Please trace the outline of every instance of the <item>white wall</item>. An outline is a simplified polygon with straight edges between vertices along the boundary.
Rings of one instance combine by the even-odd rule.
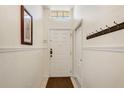
[[[123,64],[124,58],[123,60],[124,52],[123,54],[124,46],[124,41],[123,43],[124,38],[123,33],[124,35],[124,31],[122,30],[101,36],[88,40],[86,40],[86,36],[90,33],[95,32],[95,30],[100,30],[100,27],[104,29],[106,28],[105,25],[111,26],[115,24],[112,22],[117,21],[115,22],[120,23],[124,21],[124,16],[123,12],[124,6],[100,6],[92,5],[90,6],[86,5],[84,6],[76,6],[75,8],[74,15],[75,19],[79,19],[83,18],[83,37],[82,35],[83,41],[83,46],[82,44],[83,53],[82,60],[83,58],[82,69],[82,84],[81,82],[82,87],[124,87],[124,79],[123,81],[124,73],[124,62]]]
[[[47,56],[47,47],[44,47],[44,43],[43,42],[44,38],[43,35],[44,31],[43,26],[43,14],[42,16],[43,11],[42,6],[25,6],[28,11],[30,12],[33,17],[33,44],[32,46],[26,45],[21,45],[20,34],[20,6],[16,6],[12,5],[14,6],[0,6],[0,21],[1,19],[0,28],[0,70],[0,87],[40,87],[41,82],[44,77],[48,77]]]

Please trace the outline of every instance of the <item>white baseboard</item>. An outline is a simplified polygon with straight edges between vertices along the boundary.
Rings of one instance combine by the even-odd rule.
[[[82,87],[78,84],[77,79],[76,81],[74,77],[71,77],[71,80],[73,84],[74,88],[79,88]]]
[[[46,88],[47,83],[48,81],[48,77],[44,77],[41,82],[41,88]]]

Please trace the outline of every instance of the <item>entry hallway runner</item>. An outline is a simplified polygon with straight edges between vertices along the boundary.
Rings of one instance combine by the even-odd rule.
[[[48,80],[46,88],[74,88],[71,80],[70,77],[50,77]]]

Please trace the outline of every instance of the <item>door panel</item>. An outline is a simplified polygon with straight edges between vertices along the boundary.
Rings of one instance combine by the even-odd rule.
[[[69,54],[71,53],[72,39],[71,39],[72,37],[70,36],[71,30],[50,30],[50,47],[52,50],[52,57],[50,59],[50,75],[51,77],[64,76],[69,76],[71,75],[72,67],[72,56]]]

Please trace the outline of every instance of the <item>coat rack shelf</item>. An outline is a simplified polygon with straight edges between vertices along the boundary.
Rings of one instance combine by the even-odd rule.
[[[100,32],[92,33],[92,34],[87,36],[87,40],[90,39],[100,36],[110,33],[121,30],[122,29],[124,29],[124,22],[123,22],[119,24],[118,25],[114,20],[114,24],[117,24],[115,25],[111,27],[108,27],[106,24],[107,29],[104,29],[104,30],[101,28],[100,27],[101,31]]]

